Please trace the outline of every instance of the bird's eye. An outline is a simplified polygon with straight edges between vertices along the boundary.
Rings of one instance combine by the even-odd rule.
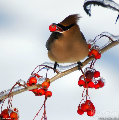
[[[53,32],[57,30],[57,28],[56,24],[51,24],[49,27],[50,32]]]

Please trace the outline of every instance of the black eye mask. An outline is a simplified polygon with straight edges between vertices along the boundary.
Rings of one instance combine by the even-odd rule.
[[[69,29],[75,25],[76,24],[72,24],[68,26],[64,26],[60,24],[57,24],[58,28],[59,27],[64,31],[68,30]]]

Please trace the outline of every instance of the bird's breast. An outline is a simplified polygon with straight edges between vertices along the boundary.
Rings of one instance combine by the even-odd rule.
[[[80,61],[80,60],[85,58],[88,54],[89,50],[88,52],[88,47],[86,43],[85,42],[83,43],[84,42],[80,43],[79,41],[74,41],[72,42],[63,40],[63,38],[61,39],[55,40],[51,46],[51,48],[48,52],[48,55],[51,60],[56,61],[60,63],[65,63],[69,62],[68,63]]]

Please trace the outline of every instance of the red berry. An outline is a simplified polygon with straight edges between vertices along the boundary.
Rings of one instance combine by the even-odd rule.
[[[80,109],[79,110],[78,108],[77,113],[80,115],[84,114],[84,111]]]
[[[97,56],[95,56],[95,59],[100,59],[101,58],[101,54],[99,52]]]
[[[18,114],[15,112],[11,112],[10,114],[10,118],[18,119],[16,118],[18,118]]]
[[[38,89],[35,89],[31,90],[32,92],[37,93],[38,91]]]
[[[1,114],[5,114],[8,113],[8,109],[4,109],[1,113]]]
[[[99,80],[98,83],[101,88],[104,86],[104,82],[101,80]]]
[[[13,109],[15,110],[13,111],[18,112],[18,109],[16,108]]]
[[[85,103],[87,104],[92,103],[90,100],[86,100]]]
[[[50,83],[45,81],[45,82],[42,83],[42,87],[43,89],[47,89],[50,85]]]
[[[9,114],[7,112],[5,115],[4,113],[2,117],[5,119],[5,118],[9,118]]]
[[[89,108],[89,105],[84,103],[82,104],[81,105],[81,111],[82,109],[85,113]]]
[[[56,31],[57,27],[55,24],[51,24],[49,27],[49,30],[52,32]]]
[[[100,77],[100,72],[99,71],[95,71],[94,74],[95,79],[96,78]]]
[[[89,111],[91,109],[95,110],[95,106],[93,104],[90,100],[86,100],[85,104],[89,105]]]
[[[93,82],[89,82],[88,85],[88,87],[93,88],[94,87],[94,83]]]
[[[88,44],[88,48],[90,49],[91,48],[91,44]]]
[[[86,100],[85,104],[88,104],[89,105],[89,109],[91,109],[95,110],[95,106],[93,104],[90,100]]]
[[[95,56],[97,56],[99,52],[97,51],[99,50],[93,49],[92,48],[91,53]]]
[[[86,78],[86,82],[91,82],[92,79],[90,79]]]
[[[9,118],[8,109],[4,109],[1,113],[1,117],[4,118]]]
[[[99,83],[95,84],[94,87],[95,89],[99,89],[100,87]]]
[[[37,94],[41,96],[45,94],[45,91],[42,89],[38,89]]]
[[[30,77],[29,80],[29,85],[35,85],[37,83],[37,79],[34,77]]]
[[[101,54],[99,52],[98,55],[95,56],[95,59],[100,59],[101,58]]]
[[[90,107],[93,103],[89,100],[87,100],[86,99],[85,104],[88,104]]]
[[[95,110],[95,106],[92,104],[94,103],[90,104],[90,110]]]
[[[36,95],[38,95],[38,89],[32,89],[34,90],[29,90],[31,91]]]
[[[78,83],[79,86],[81,86],[85,85],[85,82],[83,80],[79,80]]]
[[[89,57],[93,55],[94,55],[95,59],[100,59],[101,57],[101,55],[98,50],[94,49],[92,49],[89,53],[88,55]]]
[[[94,75],[95,74],[91,71],[90,70],[86,71],[85,75],[87,79],[92,79]]]
[[[52,92],[50,91],[46,91],[45,94],[46,97],[51,97],[52,96]]]
[[[95,110],[88,110],[87,113],[88,116],[94,116],[95,114]]]
[[[30,85],[27,81],[27,86],[31,86]]]

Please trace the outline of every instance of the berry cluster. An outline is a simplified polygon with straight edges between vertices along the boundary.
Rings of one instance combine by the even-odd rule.
[[[78,84],[79,86],[83,86],[84,87],[84,91],[83,90],[82,97],[83,97],[81,101],[78,107],[77,113],[80,115],[84,114],[84,112],[87,112],[87,115],[90,116],[94,116],[96,111],[95,108],[95,107],[91,101],[89,100],[90,98],[88,93],[88,89],[91,88],[93,88],[98,89],[103,87],[104,85],[104,80],[101,76],[100,78],[100,72],[95,69],[94,70],[94,65],[98,58],[99,60],[101,57],[101,53],[99,47],[93,44],[88,44],[89,52],[88,56],[90,57],[93,56],[94,58],[91,62],[90,67],[85,68],[84,73],[82,69],[81,68],[82,74],[79,78]],[[84,96],[84,93],[86,90],[86,94]],[[84,103],[82,103],[82,101],[83,99]],[[89,98],[89,99],[87,98],[88,96]]]
[[[18,111],[19,110],[15,108],[13,109],[5,109],[1,112],[0,117],[1,119],[8,120],[18,120],[19,118]]]
[[[85,88],[96,88],[94,89],[102,88],[104,85],[104,79],[100,77],[100,72],[95,70],[96,69],[90,68],[86,68],[83,76],[82,74],[79,79],[78,84],[79,86],[83,86]]]
[[[51,97],[52,96],[52,92],[51,91],[47,91],[50,85],[50,82],[46,82],[50,79],[47,78],[46,79],[42,84],[41,86],[43,87],[41,88],[34,89],[29,91],[32,91],[36,96],[40,96],[45,95],[45,97]],[[27,82],[27,86],[30,86],[38,84],[37,83],[37,78],[41,77],[37,74],[37,75],[36,77],[36,73],[35,76],[31,76]]]
[[[77,112],[79,115],[83,115],[85,111],[86,113],[87,111],[87,115],[90,116],[94,116],[95,114],[95,107],[91,101],[90,100],[86,100],[85,102],[80,105],[81,104],[79,104]]]
[[[101,58],[101,54],[98,47],[96,46],[95,46],[91,48],[91,44],[88,44],[89,49],[89,53],[88,56],[91,57],[89,56],[94,56],[95,59],[100,59]]]
[[[54,71],[54,69],[48,66],[42,65],[38,65],[40,66],[37,66],[31,74],[30,78],[28,79],[27,83],[24,81],[20,79],[20,80],[16,82],[10,90],[8,96],[8,104],[7,109],[2,110],[2,108],[6,99],[6,97],[3,101],[3,105],[2,103],[1,107],[0,120],[2,119],[3,120],[3,119],[6,120],[18,120],[19,118],[18,111],[17,109],[12,107],[13,96],[11,96],[11,94],[14,89],[18,84],[18,88],[20,88],[21,86],[26,88],[26,86],[31,86],[36,85],[37,87],[37,85],[41,87],[39,88],[30,90],[28,91],[32,91],[36,96],[43,96],[44,94],[45,98],[44,102],[43,104],[36,115],[33,120],[35,120],[35,117],[38,116],[39,113],[42,108],[44,107],[44,111],[43,114],[42,119],[46,119],[47,118],[46,113],[46,102],[47,98],[52,96],[52,92],[50,91],[48,91],[48,89],[50,85],[50,81],[48,77],[47,77],[48,70],[53,69]],[[46,76],[44,77],[39,75],[39,72],[42,70],[44,70],[42,69],[47,70],[46,72]],[[34,71],[38,70],[37,71],[37,72]]]

